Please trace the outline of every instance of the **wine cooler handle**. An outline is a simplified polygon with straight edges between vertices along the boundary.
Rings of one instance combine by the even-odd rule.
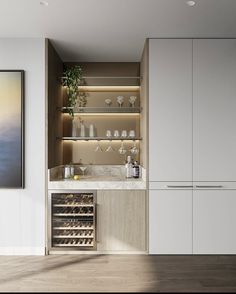
[[[97,226],[98,218],[98,203],[96,203],[95,206],[95,222],[94,227],[95,235],[95,239],[96,243],[100,242],[98,240],[98,224]]]

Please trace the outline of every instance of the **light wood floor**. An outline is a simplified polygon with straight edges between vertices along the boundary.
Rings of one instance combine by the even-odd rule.
[[[172,256],[118,255],[102,255],[98,256],[90,255],[53,255],[42,257],[18,257],[0,256],[0,292],[6,292],[10,291],[17,292],[23,291],[42,292],[236,292],[236,256]]]

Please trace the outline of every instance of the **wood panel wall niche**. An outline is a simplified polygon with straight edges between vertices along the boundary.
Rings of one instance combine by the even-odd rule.
[[[63,63],[61,59],[58,54],[49,40],[47,40],[47,55],[48,93],[48,169],[62,164],[62,153],[63,151],[62,146],[62,142],[56,138],[62,136],[62,117],[60,111],[58,111],[58,107],[62,107],[63,103],[63,94],[61,82],[61,78],[63,74]]]

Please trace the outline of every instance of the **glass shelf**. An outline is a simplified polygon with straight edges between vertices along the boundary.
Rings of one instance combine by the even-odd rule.
[[[79,87],[90,86],[104,86],[106,87],[108,85],[116,87],[116,86],[120,87],[125,86],[139,86],[140,84],[141,77],[139,76],[83,76],[81,85],[79,85]],[[62,82],[65,78],[66,77],[62,77]]]
[[[142,111],[141,107],[81,107],[78,109],[74,109],[74,113],[77,114],[97,114],[95,113],[102,114],[110,114],[108,113],[117,114],[134,114],[132,113],[138,114]],[[68,113],[68,110],[66,109],[72,109],[72,107],[62,107],[61,110],[64,113]]]
[[[99,141],[139,141],[143,139],[140,137],[107,137],[59,137],[56,139],[60,139],[66,141]]]

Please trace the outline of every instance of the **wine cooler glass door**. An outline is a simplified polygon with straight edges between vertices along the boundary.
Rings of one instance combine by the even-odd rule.
[[[80,191],[82,192],[77,192],[49,193],[49,236],[48,240],[49,244],[49,250],[96,250],[96,200],[96,195],[94,191]]]

